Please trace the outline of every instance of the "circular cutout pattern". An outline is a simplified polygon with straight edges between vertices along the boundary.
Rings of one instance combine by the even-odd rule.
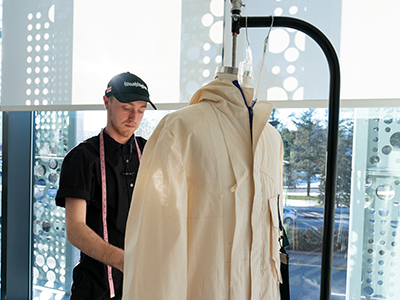
[[[396,220],[391,220],[390,225],[391,227],[395,229],[398,228],[398,221]]]
[[[370,157],[370,163],[374,165],[379,163],[380,161],[380,160],[379,156],[375,156],[377,155]]]
[[[389,214],[389,210],[386,208],[380,208],[379,213],[380,216],[383,217],[387,217]],[[382,235],[382,230],[381,233]]]
[[[383,121],[384,121],[385,124],[389,124],[393,123],[393,118],[389,116],[387,117],[385,117]]]
[[[394,188],[390,185],[386,184],[384,184],[377,187],[376,192],[377,197],[382,200],[391,200],[395,196],[395,192]]]
[[[399,149],[400,149],[400,132],[397,132],[393,134],[390,138],[390,143],[394,148]]]
[[[392,151],[392,147],[388,145],[384,146],[382,149],[382,153],[386,155],[389,155]]]
[[[368,296],[372,296],[374,292],[373,288],[369,286],[368,286],[364,288],[363,291],[364,295]]]

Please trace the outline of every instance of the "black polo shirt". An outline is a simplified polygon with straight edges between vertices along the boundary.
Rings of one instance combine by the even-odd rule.
[[[87,201],[87,209],[86,224],[103,238],[102,221],[102,199],[101,176],[99,148],[99,134],[84,141],[69,151],[62,163],[59,186],[56,198],[56,204],[65,208],[65,197],[82,198]],[[107,192],[107,219],[109,240],[111,244],[123,249],[126,223],[139,163],[134,137],[133,135],[126,145],[121,145],[104,132],[105,159]],[[107,266],[81,252],[80,262],[74,267],[72,293],[76,296],[81,295],[87,299],[110,299],[109,287],[107,277]],[[112,299],[122,299],[122,273],[118,270],[112,269],[116,297]],[[146,140],[137,136],[137,141],[142,153]],[[127,166],[126,160],[130,160]],[[77,297],[72,299],[82,299]]]

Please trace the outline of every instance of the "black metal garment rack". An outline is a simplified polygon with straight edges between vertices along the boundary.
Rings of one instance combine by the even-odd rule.
[[[332,266],[335,205],[337,166],[337,154],[340,100],[340,69],[337,55],[332,45],[325,35],[318,29],[312,25],[304,21],[295,18],[287,17],[273,17],[273,27],[285,27],[295,29],[301,31],[311,37],[322,49],[327,59],[329,67],[330,73],[329,111],[328,118],[328,129],[327,152],[324,215],[323,243],[321,269],[320,300],[331,300],[331,288]],[[270,27],[272,22],[272,17],[243,17],[233,12],[232,17],[232,35],[238,35],[241,27]]]

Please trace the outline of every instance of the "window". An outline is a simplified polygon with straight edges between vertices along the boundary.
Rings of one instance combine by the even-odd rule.
[[[85,139],[98,134],[100,130],[106,123],[106,111],[80,111],[76,112],[58,111],[43,111],[34,113],[35,126],[34,131],[34,154],[33,211],[33,293],[34,299],[46,299],[51,296],[57,299],[69,299],[73,268],[79,260],[79,250],[70,245],[66,238],[64,209],[55,205],[55,198],[58,188],[61,165],[65,154],[74,146]],[[161,118],[171,111],[153,111],[149,110],[146,114],[136,134],[148,138]]]
[[[105,122],[102,100],[105,85],[112,75],[130,70],[143,78],[149,85],[151,100],[159,106],[159,111],[147,111],[139,133],[147,138],[164,114],[186,105],[194,91],[211,80],[218,65],[230,65],[231,47],[229,2],[220,0],[188,1],[159,1],[137,5],[135,1],[120,1],[110,8],[105,1],[66,1],[50,3],[43,1],[3,1],[2,36],[1,111],[34,110],[32,216],[32,265],[33,299],[68,299],[72,269],[78,258],[78,252],[66,242],[62,209],[55,206],[54,199],[61,162],[67,151],[79,142],[98,132]],[[398,292],[395,269],[399,264],[397,233],[399,216],[400,113],[397,74],[400,64],[398,55],[400,19],[396,17],[400,4],[395,1],[382,4],[371,0],[361,1],[343,0],[330,3],[294,3],[255,1],[247,4],[242,11],[242,16],[289,16],[304,20],[316,26],[330,39],[340,58],[342,80],[338,159],[337,195],[335,221],[332,294],[335,298],[377,298],[394,299]],[[318,46],[307,36],[294,30],[283,28],[272,28],[264,69],[260,71],[263,43],[269,28],[242,29],[238,39],[237,65],[245,59],[247,37],[253,54],[253,87],[262,74],[259,99],[274,102],[276,109],[270,120],[281,134],[285,147],[285,199],[284,215],[289,238],[291,289],[293,299],[319,298],[323,214],[324,168],[329,74],[325,58]]]

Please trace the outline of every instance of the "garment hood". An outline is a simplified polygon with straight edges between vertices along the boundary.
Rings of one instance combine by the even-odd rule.
[[[247,115],[248,111],[240,91],[232,82],[236,79],[229,80],[236,77],[232,77],[228,79],[224,78],[217,78],[202,87],[196,91],[189,103],[191,105],[204,101],[214,102],[219,109],[226,112],[230,111],[232,113],[236,115],[243,113]],[[266,101],[257,101],[255,108],[255,114],[257,115],[261,114],[264,118],[268,119],[274,107],[273,104]],[[254,88],[246,88],[242,87],[242,91],[249,106],[253,100]]]

